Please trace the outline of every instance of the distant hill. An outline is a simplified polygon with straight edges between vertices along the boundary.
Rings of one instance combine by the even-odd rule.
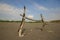
[[[21,22],[21,19],[20,21],[16,21],[12,20],[13,21],[5,20],[0,20],[0,22]],[[41,21],[42,20],[38,20],[36,21],[30,21],[26,23],[40,23]],[[26,22],[26,21],[25,20],[25,22]]]
[[[52,22],[60,22],[60,20],[51,20],[53,21],[49,21]]]
[[[0,22],[22,22],[20,21],[22,20],[18,21],[10,20],[12,21],[8,20],[0,20]],[[36,20],[38,21],[27,21],[29,22],[26,21],[24,22],[29,23],[41,23],[41,20]]]
[[[22,21],[17,21],[11,20],[13,21],[5,20],[0,20],[0,22],[20,22]]]

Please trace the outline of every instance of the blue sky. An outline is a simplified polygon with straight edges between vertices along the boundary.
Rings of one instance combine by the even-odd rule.
[[[40,20],[40,14],[43,14],[44,20],[48,20],[46,21],[53,20],[60,20],[60,0],[0,0],[0,19],[5,20],[21,20],[21,16],[18,14],[23,14],[23,8],[25,4],[26,8],[26,16],[33,19],[38,20]]]

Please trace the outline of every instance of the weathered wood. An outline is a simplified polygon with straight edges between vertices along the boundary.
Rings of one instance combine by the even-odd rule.
[[[44,21],[42,14],[40,14],[41,18],[42,27],[41,30],[42,32],[46,24]]]
[[[24,11],[23,15],[20,14],[21,17],[22,15],[22,20],[20,26],[18,30],[19,34],[19,37],[23,37],[24,36],[23,33],[23,27],[25,22],[25,18],[26,19],[34,21],[38,21],[36,20],[35,20],[25,17],[25,13],[26,9],[24,5]],[[40,29],[42,32],[46,24],[44,21],[42,14],[40,15],[41,17],[42,28]]]
[[[22,19],[19,29],[18,30],[19,33],[20,28],[21,30],[24,24],[25,18],[24,19],[25,15],[24,13]]]
[[[24,36],[22,32],[23,32],[23,28],[25,20],[25,5],[24,8],[24,12],[22,18],[22,20],[20,26],[18,30],[19,34],[19,37],[23,37]]]

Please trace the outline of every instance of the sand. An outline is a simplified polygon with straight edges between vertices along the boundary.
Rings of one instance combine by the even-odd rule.
[[[12,22],[0,22],[0,40],[60,40],[60,23],[48,23],[45,27],[43,31],[42,31],[39,29],[43,26],[42,25],[41,23],[25,23],[24,28],[23,26],[24,32],[23,31],[24,36],[23,37],[19,37],[18,32],[18,30],[20,23]]]

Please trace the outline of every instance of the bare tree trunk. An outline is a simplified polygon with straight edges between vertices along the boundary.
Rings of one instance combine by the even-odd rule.
[[[24,36],[23,33],[23,27],[25,20],[25,9],[26,9],[24,5],[24,12],[22,17],[22,21],[18,30],[19,34],[19,37],[23,37]]]
[[[24,19],[25,15],[24,13],[23,16],[22,21],[18,30],[19,34],[19,37],[23,37],[24,36],[22,32],[23,32],[23,29],[25,18]]]
[[[41,30],[42,32],[45,26],[45,24],[42,14],[41,15],[41,20],[42,26]]]

